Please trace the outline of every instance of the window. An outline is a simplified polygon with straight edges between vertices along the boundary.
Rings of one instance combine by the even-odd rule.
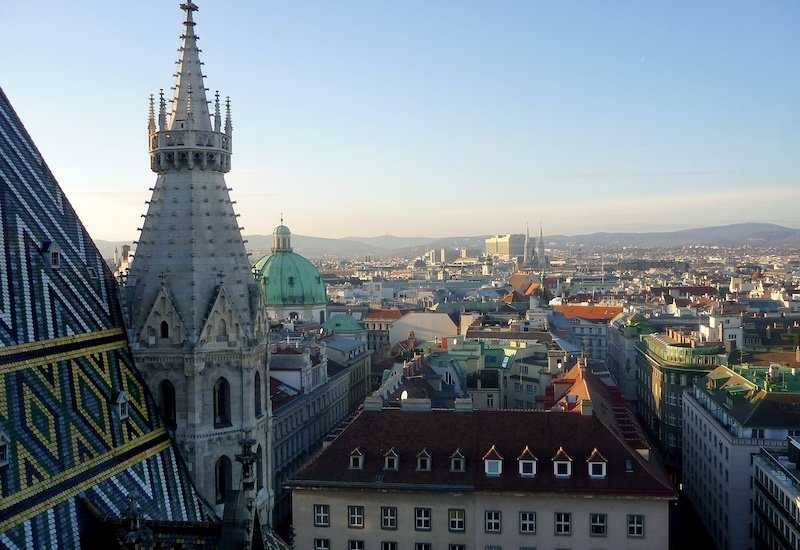
[[[364,507],[357,505],[348,505],[348,528],[364,528]]]
[[[397,470],[399,466],[399,456],[396,451],[393,446],[384,456],[384,470]]]
[[[223,376],[217,380],[214,386],[214,428],[231,426],[230,407],[230,387],[228,382]]]
[[[628,537],[644,537],[644,515],[638,514],[629,514],[627,517],[627,533]]]
[[[228,457],[224,455],[218,459],[215,468],[216,502],[218,504],[224,503],[227,493],[232,488],[232,471],[231,462]]]
[[[503,458],[499,453],[494,445],[493,445],[482,458],[484,461],[486,476],[498,476],[502,474],[502,462]]]
[[[259,490],[263,489],[264,485],[263,480],[264,480],[263,457],[263,448],[259,444],[256,450],[256,467],[257,485],[257,489]]]
[[[490,408],[494,407],[494,394],[487,394],[486,397],[486,406]]]
[[[502,472],[502,460],[494,460],[486,459],[485,462],[485,472],[487,476],[500,476]]]
[[[448,509],[448,528],[450,532],[461,532],[465,531],[465,509]]]
[[[417,456],[417,471],[431,471],[431,456],[427,449],[423,449]]]
[[[554,476],[557,478],[567,478],[571,476],[571,470],[572,460],[570,456],[564,451],[563,447],[559,447],[559,448],[555,455],[552,459]]]
[[[129,414],[129,408],[128,399],[124,391],[118,393],[116,401],[117,406],[117,410],[120,420],[124,420],[128,418]]]
[[[519,472],[520,476],[525,477],[534,477],[536,474],[536,460],[519,460]]]
[[[381,507],[381,529],[390,530],[397,529],[397,507]]]
[[[571,534],[571,513],[556,512],[554,516],[555,522],[555,535],[567,536]]]
[[[257,416],[262,416],[262,401],[261,380],[260,373],[256,371],[254,379],[254,392],[255,414]]]
[[[381,550],[397,550],[397,544],[396,542],[392,542],[382,541],[381,544]]]
[[[590,516],[590,536],[607,536],[607,515],[604,513],[591,513]]]
[[[448,550],[466,550],[466,545],[462,544],[449,544],[448,546]]]
[[[431,550],[431,543],[415,543],[414,550]]]
[[[485,532],[490,533],[497,533],[501,532],[501,511],[485,511]]]
[[[169,326],[167,322],[163,320],[160,324],[160,337],[163,338],[169,338]]]
[[[163,419],[168,429],[176,429],[176,412],[175,389],[173,384],[169,380],[163,379],[159,385],[159,402]]]
[[[350,452],[349,461],[349,469],[354,470],[359,470],[363,469],[363,461],[364,457],[362,452],[359,447]]]
[[[589,462],[589,476],[594,479],[600,479],[605,478],[606,474],[606,462]]]
[[[450,457],[451,462],[450,465],[450,470],[453,472],[465,472],[465,459],[463,455],[458,448]]]
[[[415,508],[415,530],[431,530],[431,508]]]
[[[330,524],[330,512],[329,505],[323,504],[314,504],[313,508],[314,512],[314,526],[321,527],[328,527]]]
[[[364,550],[365,548],[364,541],[362,540],[350,540],[348,546],[349,550]]]
[[[519,514],[519,532],[522,534],[536,534],[536,513],[529,511],[521,511]]]
[[[314,539],[314,550],[330,550],[330,541],[327,539]]]

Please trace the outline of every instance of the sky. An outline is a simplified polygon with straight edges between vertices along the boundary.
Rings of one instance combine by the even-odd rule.
[[[397,235],[435,237],[523,233],[528,223],[533,233],[573,235],[598,231],[662,231],[753,221],[800,227],[800,6],[796,0],[737,1],[404,0],[277,1],[197,0],[196,27],[209,90],[231,98],[234,128],[232,170],[226,177],[245,234],[269,234],[283,216],[292,233],[322,237]],[[93,239],[136,240],[155,175],[149,169],[146,128],[148,97],[172,86],[183,17],[178,1],[0,0],[0,83]]]

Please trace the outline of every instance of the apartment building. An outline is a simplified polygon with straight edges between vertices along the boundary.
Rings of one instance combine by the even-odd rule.
[[[684,491],[719,548],[725,550],[753,548],[752,480],[752,456],[762,449],[773,451],[786,447],[787,436],[800,434],[800,379],[791,369],[773,365],[772,367],[718,366],[683,393],[683,442],[682,467]]]
[[[563,548],[668,548],[668,506],[677,497],[659,464],[642,456],[592,414],[510,410],[473,410],[469,400],[458,400],[455,410],[422,410],[415,401],[413,409],[381,409],[380,399],[368,399],[362,412],[319,455],[286,484],[292,489],[296,547],[319,550],[378,548],[385,550]]]
[[[800,440],[790,436],[786,449],[774,449],[762,448],[753,458],[753,537],[756,548],[768,548],[782,550],[791,550],[800,547],[800,467]]]
[[[666,465],[676,469],[681,468],[683,390],[689,387],[725,360],[724,347],[719,343],[702,342],[693,331],[680,329],[667,329],[667,333],[644,334],[637,343],[637,368],[639,372],[637,401],[638,413],[645,426],[656,439],[662,448]]]

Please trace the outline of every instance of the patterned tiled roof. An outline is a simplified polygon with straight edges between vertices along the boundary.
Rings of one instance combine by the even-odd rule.
[[[0,343],[0,430],[7,438],[9,463],[0,467],[0,548],[75,548],[81,546],[81,534],[97,520],[91,509],[112,522],[126,514],[129,494],[136,492],[143,520],[211,526],[213,534],[214,516],[207,504],[199,498],[156,412],[153,400],[134,364],[125,338],[115,280],[5,96],[0,89]]]

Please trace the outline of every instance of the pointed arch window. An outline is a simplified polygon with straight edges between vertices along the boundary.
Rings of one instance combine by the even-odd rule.
[[[175,430],[176,426],[176,402],[174,385],[168,380],[164,378],[159,385],[159,403],[163,419],[167,428]]]
[[[227,323],[224,319],[220,319],[217,325],[217,341],[222,342],[227,341],[228,339]]]
[[[224,503],[226,495],[232,489],[232,467],[230,459],[226,456],[222,455],[218,460],[215,467],[215,483],[216,503],[220,504]]]
[[[214,428],[227,427],[231,425],[230,405],[230,386],[227,380],[223,376],[217,380],[214,386]]]
[[[169,325],[166,321],[162,321],[160,325],[160,337],[163,338],[169,338]]]
[[[264,484],[263,451],[261,445],[258,445],[256,451],[256,465],[257,487],[258,490],[263,489]]]
[[[261,380],[260,373],[256,371],[254,379],[254,391],[255,413],[256,416],[262,416],[262,397]]]

